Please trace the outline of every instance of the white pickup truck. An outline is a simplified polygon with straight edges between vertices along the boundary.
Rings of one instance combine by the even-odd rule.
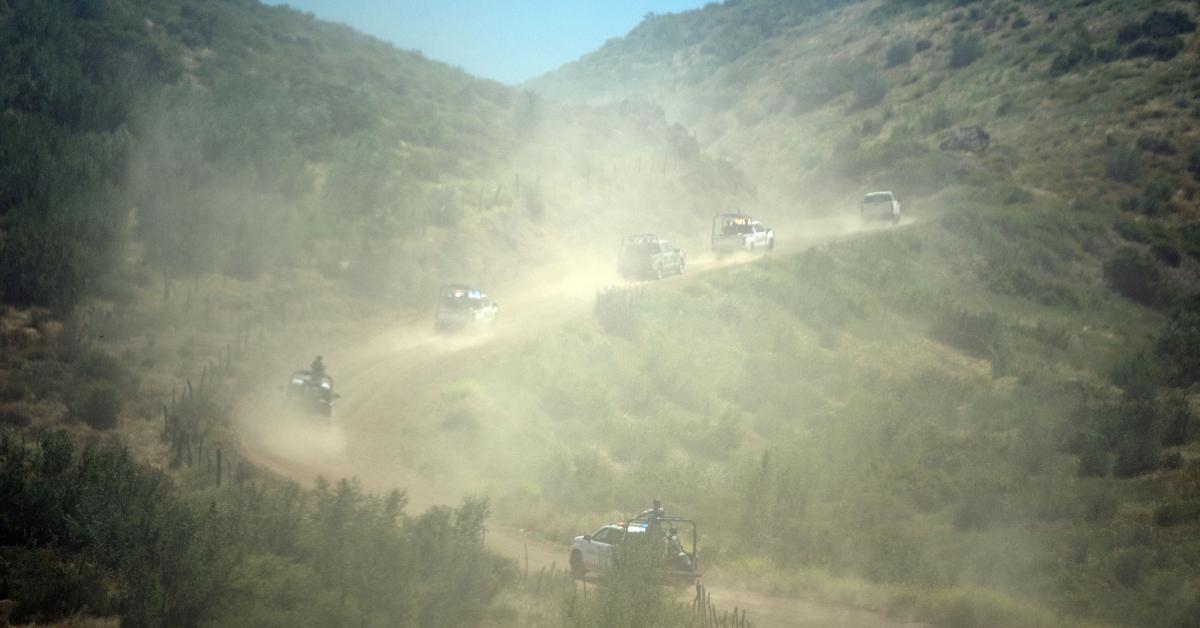
[[[773,230],[750,216],[742,213],[716,215],[713,220],[711,239],[712,249],[715,255],[721,256],[741,251],[770,250],[774,248],[775,236]]]
[[[569,563],[573,576],[580,580],[591,574],[602,573],[612,568],[623,546],[649,540],[659,544],[641,547],[660,548],[651,551],[661,552],[660,575],[664,580],[677,583],[692,584],[699,578],[697,544],[698,534],[695,522],[684,518],[661,515],[653,515],[646,517],[640,516],[628,522],[622,522],[603,526],[591,534],[574,537],[571,546]],[[679,537],[678,528],[690,533],[691,552],[687,551]]]
[[[479,328],[493,324],[498,314],[498,305],[481,291],[462,284],[451,284],[442,287],[439,294],[435,319],[435,328],[440,331],[450,331],[468,328]]]
[[[901,217],[900,203],[894,194],[890,191],[867,192],[860,204],[860,214],[863,221],[874,220],[890,220],[894,224],[899,222]]]

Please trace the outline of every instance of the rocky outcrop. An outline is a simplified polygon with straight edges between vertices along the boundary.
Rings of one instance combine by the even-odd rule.
[[[980,154],[985,153],[990,144],[990,136],[981,126],[969,126],[956,129],[952,135],[946,138],[940,143],[939,148],[944,151],[954,151],[975,153]]]

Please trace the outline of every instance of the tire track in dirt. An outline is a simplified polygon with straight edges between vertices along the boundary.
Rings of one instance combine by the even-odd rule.
[[[422,439],[431,428],[428,410],[435,394],[464,366],[502,351],[507,351],[573,319],[588,315],[598,289],[623,283],[611,268],[593,265],[540,273],[521,282],[526,287],[492,293],[502,307],[495,329],[452,337],[434,333],[430,319],[360,323],[326,354],[340,393],[333,421],[325,422],[288,409],[278,385],[266,385],[238,402],[233,416],[243,454],[261,466],[307,486],[318,476],[330,478],[355,477],[373,492],[404,488],[415,512],[437,505],[458,503],[462,496],[450,477],[425,458]],[[909,628],[922,625],[891,620],[881,614],[787,597],[775,597],[706,579],[705,586],[721,609],[745,608],[756,626],[828,626]],[[494,524],[488,531],[489,546],[533,571],[565,565],[568,547],[534,539],[517,530]],[[772,255],[784,255],[877,231],[839,221],[807,221],[804,238],[780,242]],[[690,258],[685,275],[666,278],[661,283],[686,282],[715,269],[753,262],[760,254],[714,259],[709,255]],[[305,365],[312,353],[295,343],[278,359],[287,365]]]

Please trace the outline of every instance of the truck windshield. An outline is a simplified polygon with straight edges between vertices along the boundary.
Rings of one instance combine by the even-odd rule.
[[[893,199],[892,195],[885,193],[881,194],[877,193],[875,194],[867,194],[864,200],[865,203],[890,203]]]
[[[659,252],[659,245],[655,242],[642,242],[640,243],[633,243],[625,245],[622,252],[624,256],[632,258],[637,257],[644,257]]]
[[[723,226],[722,233],[725,235],[748,234],[753,232],[753,225],[748,223],[736,223],[734,224],[727,224]]]

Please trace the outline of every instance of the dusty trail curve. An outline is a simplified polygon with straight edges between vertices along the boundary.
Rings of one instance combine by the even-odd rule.
[[[577,317],[588,316],[598,289],[622,283],[610,266],[572,264],[571,268],[545,271],[524,279],[522,289],[493,291],[502,309],[495,329],[471,335],[447,336],[436,334],[428,318],[374,322],[349,331],[324,355],[333,370],[340,396],[334,420],[326,423],[287,410],[276,378],[236,404],[234,420],[243,454],[258,464],[305,485],[318,477],[357,477],[366,488],[377,491],[406,489],[413,510],[420,511],[432,505],[457,503],[463,495],[450,476],[424,457],[422,433],[426,404],[464,366],[514,348]],[[822,605],[791,598],[779,598],[725,587],[705,579],[714,601],[723,607],[747,609],[756,626],[914,626],[870,612]],[[531,570],[565,563],[566,547],[530,539],[500,523],[489,531],[489,545],[523,565],[527,552]],[[861,236],[879,229],[841,220],[804,222],[802,237],[782,240],[773,255],[784,255],[842,239]],[[758,254],[716,260],[710,255],[690,256],[685,275],[666,278],[663,283],[685,282],[714,269],[759,260]],[[286,365],[304,365],[311,356],[308,347],[292,346],[279,359]]]

